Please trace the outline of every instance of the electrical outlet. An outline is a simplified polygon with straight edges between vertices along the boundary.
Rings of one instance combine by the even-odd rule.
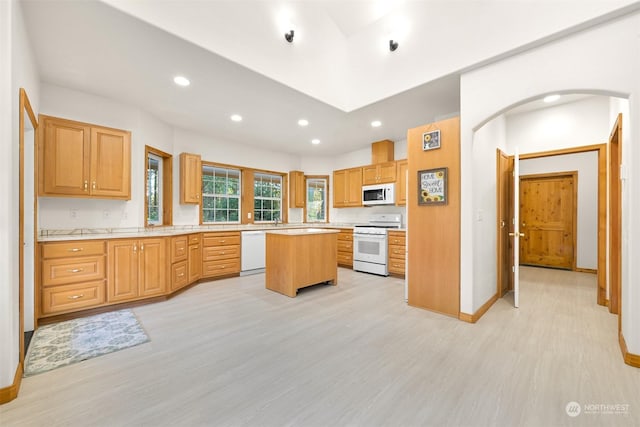
[[[252,218],[252,213],[250,212],[247,213],[247,218],[250,219]]]
[[[77,209],[71,209],[70,208],[69,213],[70,218],[75,218],[73,219],[77,218]]]

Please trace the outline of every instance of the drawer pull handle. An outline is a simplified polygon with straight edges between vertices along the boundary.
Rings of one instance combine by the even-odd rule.
[[[199,246],[196,246],[193,248],[198,249],[199,249]]]
[[[222,250],[221,255],[224,255],[226,253],[223,251]]]
[[[179,278],[182,277],[186,276],[184,275],[186,274],[182,273],[178,275]]]
[[[142,251],[144,251],[144,244],[141,244],[140,249]]]
[[[78,268],[80,269],[76,269],[66,270],[71,273],[76,273],[84,271],[84,269],[82,268]]]
[[[220,240],[220,243],[224,243],[227,241],[224,240]]]
[[[83,250],[83,248],[72,248],[67,251],[71,252],[78,252]]]
[[[78,298],[83,298],[84,296],[83,294],[79,294],[79,295],[68,296],[68,299],[73,300],[80,299]]]

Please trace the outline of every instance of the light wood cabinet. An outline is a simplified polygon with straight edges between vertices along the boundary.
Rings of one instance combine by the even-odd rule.
[[[333,206],[336,207],[357,207],[362,206],[362,168],[349,168],[351,169],[338,170],[333,172],[334,201]]]
[[[40,245],[40,270],[38,275],[39,279],[40,300],[40,317],[60,314],[100,306],[105,303],[105,244],[101,241],[78,241],[76,242],[45,243]]]
[[[131,132],[42,115],[38,148],[38,163],[40,170],[38,188],[38,196],[60,196],[117,199],[129,200],[131,196]]]
[[[348,267],[353,267],[353,231],[350,229],[340,229],[340,232],[337,237],[337,259],[338,265]]]
[[[205,278],[210,277],[239,274],[240,270],[240,232],[214,232],[203,234],[202,265],[201,277]]]
[[[376,142],[372,143],[371,147],[372,155],[372,164],[384,163],[394,161],[394,142],[390,140],[383,140]]]
[[[390,162],[375,164],[363,167],[363,172],[362,185],[367,185],[387,183],[392,183],[396,181],[396,162]]]
[[[200,155],[185,153],[180,153],[180,204],[199,204],[200,202],[202,189],[202,167]]]
[[[406,246],[406,235],[404,231],[388,231],[388,267],[389,273],[404,276],[405,272]]]
[[[188,283],[192,283],[200,279],[202,270],[202,254],[201,235],[199,234],[189,236],[188,257]]]
[[[298,171],[289,171],[289,208],[304,208],[306,200],[305,193],[305,183],[304,172]]]
[[[401,206],[406,205],[407,195],[407,179],[408,161],[405,159],[397,162],[397,170],[396,193],[396,205]]]
[[[108,246],[109,265],[108,270],[108,288],[107,297],[109,302],[120,302],[165,294],[167,265],[166,252],[166,238],[147,238],[145,239],[117,240],[109,241]]]

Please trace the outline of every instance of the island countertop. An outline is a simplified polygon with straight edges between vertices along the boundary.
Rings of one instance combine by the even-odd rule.
[[[332,234],[339,233],[339,230],[332,229],[316,228],[294,228],[290,229],[270,230],[266,230],[267,234],[292,235],[298,235],[321,234]]]

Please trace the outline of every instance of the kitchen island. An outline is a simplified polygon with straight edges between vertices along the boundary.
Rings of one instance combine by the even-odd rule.
[[[265,273],[266,289],[272,290],[291,297],[295,297],[298,289],[325,282],[337,285],[337,240],[338,230],[315,228],[301,228],[303,229],[269,230],[266,234],[266,268]]]

